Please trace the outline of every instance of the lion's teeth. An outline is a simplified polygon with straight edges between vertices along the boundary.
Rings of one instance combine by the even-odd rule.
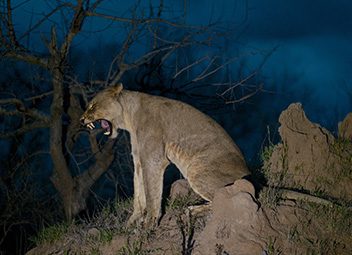
[[[102,134],[107,135],[111,134],[110,133],[110,131],[106,131]]]
[[[89,123],[88,125],[87,123],[88,128],[92,129],[91,130],[95,128],[94,124],[93,123]]]

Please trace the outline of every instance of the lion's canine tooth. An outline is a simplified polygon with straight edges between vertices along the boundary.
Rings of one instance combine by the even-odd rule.
[[[102,134],[107,135],[111,134],[110,133],[110,131],[106,131]]]
[[[87,126],[88,128],[92,130],[93,129],[95,128],[94,124],[91,122],[92,123],[88,123]]]

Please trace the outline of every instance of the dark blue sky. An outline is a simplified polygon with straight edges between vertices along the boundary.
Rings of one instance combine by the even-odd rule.
[[[185,1],[163,0],[166,7],[165,18],[181,16],[186,11],[186,22],[193,25],[203,25],[216,22],[228,31],[233,44],[227,46],[226,54],[235,56],[240,52],[258,52],[261,53],[247,58],[246,65],[255,68],[272,49],[277,48],[263,66],[262,73],[265,89],[270,92],[266,96],[271,98],[256,111],[270,112],[272,121],[277,121],[277,116],[290,102],[301,101],[307,113],[313,121],[318,122],[332,130],[336,130],[337,123],[352,109],[352,0],[312,0],[308,1],[302,0],[201,0]],[[103,45],[107,42],[124,37],[124,30],[121,25],[92,18],[85,22],[81,36],[76,40],[74,47],[81,49]],[[27,27],[31,19],[41,17],[38,15],[30,15],[30,13],[41,14],[47,12],[49,8],[53,8],[53,1],[31,1],[26,3],[15,13],[16,25],[20,27]],[[129,8],[136,2],[121,0],[104,1],[98,11],[119,16],[130,16]],[[43,27],[37,33],[37,38],[31,36],[31,41],[34,47],[45,34],[47,28]],[[148,13],[149,9],[149,1],[142,1],[138,11]],[[267,119],[263,120],[262,126],[267,124]],[[150,0],[155,4],[160,1]],[[253,139],[259,139],[252,135]]]
[[[312,118],[326,125],[332,125],[331,121],[341,120],[347,112],[351,110],[351,95],[348,96],[346,92],[352,92],[352,50],[350,46],[352,38],[352,1],[345,0],[335,1],[324,0],[314,1],[295,0],[279,1],[269,1],[254,1],[248,19],[249,26],[245,33],[249,44],[259,48],[269,48],[273,45],[279,45],[278,49],[269,60],[264,70],[270,80],[277,83],[285,72],[292,76],[298,76],[298,80],[291,84],[286,84],[301,90],[303,95],[305,90],[309,91],[310,99],[302,99],[308,112],[315,112]]]
[[[165,0],[168,12],[164,15],[176,16],[186,9],[187,16],[186,21],[192,24],[203,25],[209,22],[218,22],[231,29],[237,48],[239,41],[243,46],[243,51],[252,49],[262,51],[269,51],[275,47],[278,47],[265,66],[264,71],[265,75],[271,79],[275,80],[285,72],[299,77],[298,83],[291,86],[308,86],[313,88],[318,96],[325,100],[332,96],[330,91],[344,89],[341,84],[350,84],[352,71],[352,49],[351,45],[352,35],[352,1],[346,0],[313,0],[309,1],[299,0],[287,0],[283,1],[273,0],[221,0],[217,1],[211,0],[204,0],[184,1],[179,1]],[[87,37],[90,32],[95,32],[107,27],[106,33],[98,36],[88,41],[85,36],[75,42],[77,46],[88,43],[92,45],[106,41],[121,35],[121,29],[109,22],[94,19],[90,19],[84,26]],[[31,1],[26,3],[18,14],[17,22],[24,26],[28,25],[33,16],[27,14],[30,12],[41,13],[47,12],[48,8],[53,7],[52,1]],[[129,16],[128,8],[134,5],[134,1],[111,0],[103,2],[99,11],[115,15]],[[149,1],[141,1],[141,9],[149,10]],[[256,58],[248,59],[255,64]],[[153,4],[159,1],[153,0]]]
[[[274,82],[279,80],[284,73],[294,76],[299,76],[297,83],[291,85],[302,88],[307,87],[312,88],[314,102],[323,105],[327,103],[342,104],[348,99],[345,95],[346,86],[351,89],[352,75],[352,49],[351,45],[352,35],[352,1],[346,0],[335,1],[327,0],[311,1],[297,0],[273,1],[249,0],[246,15],[246,1],[215,1],[222,4],[223,17],[235,23],[239,23],[242,18],[243,33],[239,40],[245,42],[247,47],[252,47],[259,50],[268,50],[278,45],[278,48],[264,67],[264,72],[268,78]],[[201,8],[202,2],[198,1],[200,5],[196,8]]]
[[[190,6],[190,13],[195,13],[189,18],[196,23],[197,18],[208,22],[210,16],[212,21],[219,20],[227,22],[230,27],[235,27],[240,34],[237,38],[241,44],[243,52],[251,49],[266,53],[277,47],[262,69],[262,73],[265,78],[265,88],[271,92],[268,99],[259,110],[276,117],[288,104],[297,101],[301,101],[309,118],[334,132],[337,128],[337,122],[342,120],[348,112],[352,111],[352,1],[348,0],[333,1],[329,0],[285,0],[281,1],[275,0],[246,0],[234,1],[227,1],[191,1]],[[244,149],[249,144],[253,144],[252,149],[260,138],[259,131],[253,130],[250,135],[240,140]],[[254,66],[261,60],[261,56],[248,58],[248,64]],[[277,119],[263,120],[262,125],[272,125]],[[262,115],[257,113],[253,118]],[[247,155],[251,154],[249,148]]]

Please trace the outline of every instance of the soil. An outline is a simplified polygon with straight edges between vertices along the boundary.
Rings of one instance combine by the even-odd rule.
[[[189,205],[200,198],[192,192],[186,180],[179,180],[173,184],[168,205],[158,227],[152,230],[146,230],[142,228],[127,229],[117,232],[107,241],[102,241],[102,229],[96,228],[80,229],[80,236],[69,233],[54,243],[40,245],[26,254],[161,254],[230,255],[321,254],[352,255],[352,191],[351,187],[352,181],[352,114],[348,115],[343,122],[339,123],[339,135],[336,139],[329,131],[308,119],[300,103],[290,105],[280,116],[279,121],[281,125],[279,131],[282,142],[267,148],[263,171],[267,180],[266,186],[259,191],[259,198],[255,196],[254,186],[248,180],[238,180],[233,184],[218,190],[211,205],[190,208]]]

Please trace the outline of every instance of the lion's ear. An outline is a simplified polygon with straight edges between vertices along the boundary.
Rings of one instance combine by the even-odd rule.
[[[121,82],[117,84],[118,85],[113,86],[113,90],[114,96],[118,96],[121,92],[123,89],[123,85]]]

